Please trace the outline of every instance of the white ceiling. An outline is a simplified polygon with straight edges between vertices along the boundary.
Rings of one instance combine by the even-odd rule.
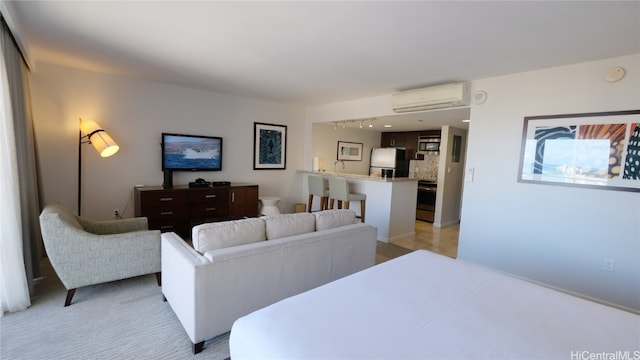
[[[304,106],[315,105],[393,93],[397,91],[454,81],[471,80],[625,55],[640,53],[640,1],[527,2],[505,1],[490,2],[480,1],[289,1],[283,2],[261,1],[50,1],[6,1],[5,8],[36,71],[38,62],[42,62],[169,83],[230,94]]]

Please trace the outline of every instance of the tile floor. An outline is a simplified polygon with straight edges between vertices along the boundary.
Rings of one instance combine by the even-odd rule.
[[[432,223],[416,220],[415,235],[388,243],[378,242],[377,251],[377,264],[405,254],[418,249],[424,249],[453,258],[457,256],[459,224],[454,226],[439,228],[434,228]]]

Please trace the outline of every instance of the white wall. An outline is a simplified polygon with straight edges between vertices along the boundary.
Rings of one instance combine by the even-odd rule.
[[[77,186],[78,117],[94,120],[108,132],[120,146],[120,151],[111,158],[100,158],[90,145],[83,145],[83,215],[95,219],[108,219],[113,217],[113,209],[118,208],[125,217],[133,216],[132,188],[137,184],[160,185],[163,181],[161,168],[160,133],[165,132],[223,136],[223,172],[174,173],[174,185],[185,184],[200,176],[208,180],[257,183],[260,187],[260,195],[281,196],[280,210],[293,213],[294,202],[299,201],[301,190],[295,171],[302,168],[304,121],[304,109],[274,103],[152,82],[108,75],[40,63],[30,78],[32,104],[42,183],[42,198],[44,203],[59,202],[75,211]],[[288,126],[286,170],[253,170],[253,122],[273,123]]]
[[[517,177],[524,116],[563,114],[640,109],[640,55],[635,55],[476,81],[474,87],[488,92],[487,102],[472,108],[466,167],[475,169],[474,182],[465,182],[458,258],[494,267],[501,270],[640,311],[640,193],[560,187],[556,186],[517,183]],[[603,79],[606,69],[620,65],[628,71],[624,79],[610,84]],[[615,272],[602,271],[603,258],[615,259]]]
[[[342,141],[358,143],[363,143],[363,148],[362,161],[344,161],[344,170],[341,163],[336,165],[338,172],[367,175],[369,172],[370,156],[370,152],[372,148],[380,146],[381,132],[377,131],[370,131],[358,128],[344,128],[339,127],[336,129],[332,126],[324,124],[313,123],[312,144],[312,156],[320,158],[320,169],[324,169],[327,171],[333,171],[335,162],[337,158],[337,142]]]

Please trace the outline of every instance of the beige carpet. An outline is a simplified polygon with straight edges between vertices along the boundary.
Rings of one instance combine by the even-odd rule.
[[[32,300],[32,305],[28,310],[7,314],[0,319],[0,359],[194,359],[191,349],[191,343],[180,323],[167,302],[162,299],[161,288],[157,286],[154,274],[140,277],[77,289],[71,307],[63,307],[66,291],[58,280],[49,286],[37,297]],[[194,357],[198,359],[224,359],[229,357],[228,333],[206,342],[204,350]]]

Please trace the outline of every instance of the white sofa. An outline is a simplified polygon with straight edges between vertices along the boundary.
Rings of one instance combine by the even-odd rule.
[[[377,230],[374,226],[358,222],[352,210],[329,210],[312,213],[286,214],[239,220],[198,225],[192,229],[193,248],[175,233],[163,233],[161,245],[162,277],[162,290],[163,294],[185,329],[191,341],[194,355],[202,350],[204,341],[229,331],[235,320],[265,306],[375,265]]]

